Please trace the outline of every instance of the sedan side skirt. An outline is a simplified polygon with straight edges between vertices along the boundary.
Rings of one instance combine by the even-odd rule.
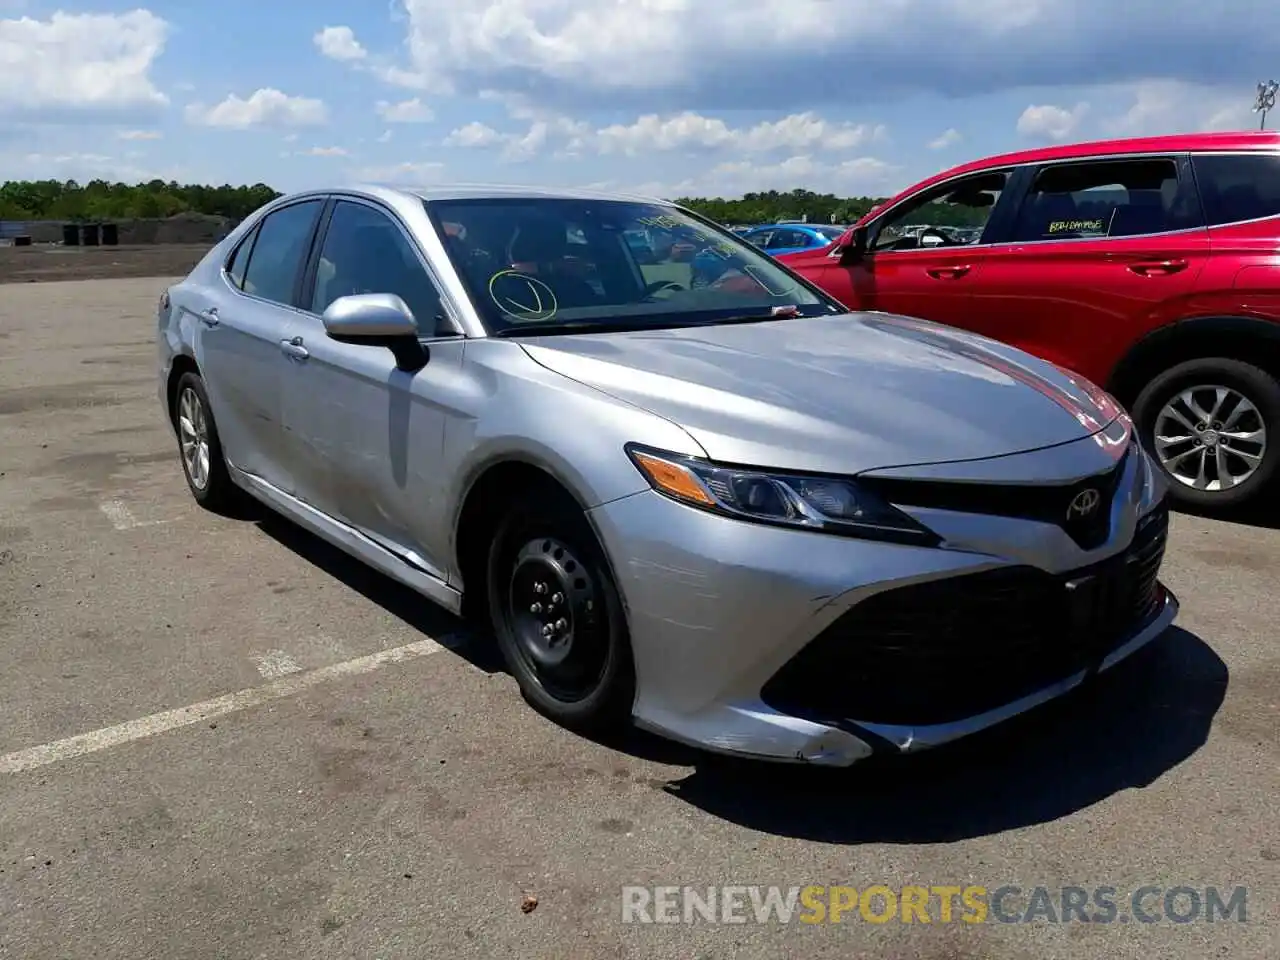
[[[368,564],[441,606],[454,615],[461,615],[462,593],[369,538],[359,531],[286,493],[265,480],[228,464],[233,480],[249,494],[348,554]]]

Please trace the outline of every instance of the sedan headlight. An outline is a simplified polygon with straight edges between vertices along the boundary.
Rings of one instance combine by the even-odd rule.
[[[629,457],[655,490],[684,504],[742,520],[811,530],[819,532],[932,546],[940,541],[936,534],[851,480],[833,477],[760,471],[738,467],[722,466],[705,460],[631,444],[626,447]]]
[[[1140,463],[1140,475],[1141,493],[1139,501],[1139,512],[1145,513],[1158,506],[1168,493],[1168,484],[1152,456],[1141,444],[1135,436],[1133,446]]]
[[[1084,393],[1086,397],[1100,412],[1103,423],[1109,423],[1118,417],[1124,416],[1124,410],[1120,403],[1108,392],[1081,375],[1055,362],[1053,366],[1068,380]]]

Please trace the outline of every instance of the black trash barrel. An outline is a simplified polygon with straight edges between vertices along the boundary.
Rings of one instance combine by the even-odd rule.
[[[98,246],[100,241],[100,229],[98,224],[84,224],[82,227],[82,241],[84,246]]]
[[[105,223],[101,225],[101,244],[107,246],[117,246],[119,242],[118,233],[118,225],[114,223]]]
[[[65,246],[76,246],[80,245],[80,230],[78,224],[63,224],[63,242]]]

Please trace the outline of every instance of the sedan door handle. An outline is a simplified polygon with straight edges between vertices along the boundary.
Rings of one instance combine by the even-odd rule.
[[[211,327],[216,327],[220,322],[217,306],[202,311],[197,314],[198,319],[206,326]]]
[[[972,265],[956,265],[944,267],[929,268],[925,271],[929,276],[935,279],[957,279],[961,278],[971,271]]]
[[[309,351],[304,347],[302,337],[298,336],[291,339],[281,340],[280,345],[282,352],[293,359],[304,360],[309,357]]]
[[[1157,276],[1174,274],[1187,268],[1188,262],[1182,258],[1156,261],[1146,261],[1129,264],[1128,269],[1132,272],[1141,276]]]

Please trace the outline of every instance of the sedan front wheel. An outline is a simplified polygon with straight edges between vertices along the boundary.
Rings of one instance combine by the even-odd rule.
[[[634,670],[623,607],[604,553],[582,511],[566,497],[546,493],[514,505],[502,522],[490,548],[487,584],[492,623],[503,657],[526,699],[541,712],[565,726],[598,731],[619,726],[629,720],[635,693]]]

